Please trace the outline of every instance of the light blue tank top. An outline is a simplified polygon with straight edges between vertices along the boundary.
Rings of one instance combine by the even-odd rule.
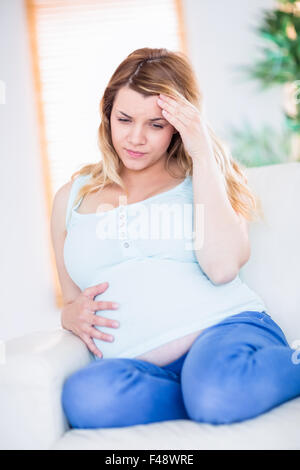
[[[117,208],[99,208],[97,213],[81,214],[76,211],[82,200],[72,207],[79,190],[89,179],[89,175],[80,175],[73,181],[67,206],[66,221],[67,234],[64,247],[64,262],[69,275],[81,290],[103,282],[109,282],[109,286],[104,293],[95,296],[94,301],[115,301],[121,305],[118,310],[99,310],[94,313],[106,318],[115,319],[120,322],[120,328],[97,327],[101,332],[114,335],[115,341],[111,343],[93,338],[96,344],[102,352],[104,358],[122,357],[131,358],[141,355],[166,343],[210,326],[219,322],[229,316],[245,311],[266,311],[263,300],[245,284],[238,276],[230,282],[218,286],[211,282],[200,266],[193,250],[193,189],[191,176],[173,188],[139,202],[127,205],[125,198]]]

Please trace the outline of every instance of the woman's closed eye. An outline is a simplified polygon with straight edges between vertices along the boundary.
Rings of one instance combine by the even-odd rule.
[[[165,127],[157,124],[153,124],[154,129],[155,128],[162,129]],[[121,118],[118,118],[118,121],[125,122],[131,122],[130,120]]]

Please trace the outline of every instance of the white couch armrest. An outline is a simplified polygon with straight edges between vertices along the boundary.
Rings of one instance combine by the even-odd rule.
[[[4,345],[4,356],[0,362],[0,443],[1,449],[48,449],[69,427],[61,406],[61,394],[63,382],[69,375],[90,362],[94,358],[82,340],[75,335],[68,331],[61,328],[53,331],[40,331],[6,341]]]

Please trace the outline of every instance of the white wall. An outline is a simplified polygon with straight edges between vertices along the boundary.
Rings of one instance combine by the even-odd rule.
[[[275,87],[267,90],[262,93],[259,92],[259,83],[255,81],[241,82],[241,76],[232,69],[238,65],[252,64],[260,55],[259,51],[263,43],[257,34],[251,30],[261,24],[260,19],[264,9],[272,9],[276,7],[276,0],[183,0],[188,40],[189,55],[192,60],[199,83],[204,94],[205,108],[208,119],[217,133],[222,138],[229,125],[239,126],[242,119],[247,118],[255,129],[265,122],[279,129],[283,119],[280,108],[282,99],[280,87]]]
[[[0,79],[6,82],[6,103],[0,106],[0,208],[1,218],[0,245],[1,249],[0,266],[0,339],[6,339],[38,330],[59,326],[59,312],[55,305],[49,250],[49,226],[47,221],[37,129],[25,12],[23,0],[0,0]],[[228,122],[238,124],[242,115],[247,116],[255,126],[266,121],[278,127],[281,119],[280,108],[281,95],[279,90],[266,92],[262,95],[257,95],[256,84],[240,85],[234,82],[229,67],[253,60],[256,49],[255,36],[249,32],[249,26],[262,9],[272,7],[275,3],[270,0],[214,0],[182,0],[187,24],[190,55],[205,97],[205,109],[212,125],[221,138]]]
[[[0,208],[1,218],[0,245],[1,249],[0,274],[1,295],[0,300],[0,338],[6,339],[33,331],[58,325],[59,315],[56,311],[47,236],[46,213],[38,140],[28,42],[23,1],[19,0],[0,0],[0,79],[6,83],[6,102],[0,106]]]

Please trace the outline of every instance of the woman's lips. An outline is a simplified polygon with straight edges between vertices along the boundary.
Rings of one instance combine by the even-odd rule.
[[[144,156],[146,154],[144,153],[140,153],[131,151],[127,149],[125,149],[130,156],[135,158],[139,158]]]

